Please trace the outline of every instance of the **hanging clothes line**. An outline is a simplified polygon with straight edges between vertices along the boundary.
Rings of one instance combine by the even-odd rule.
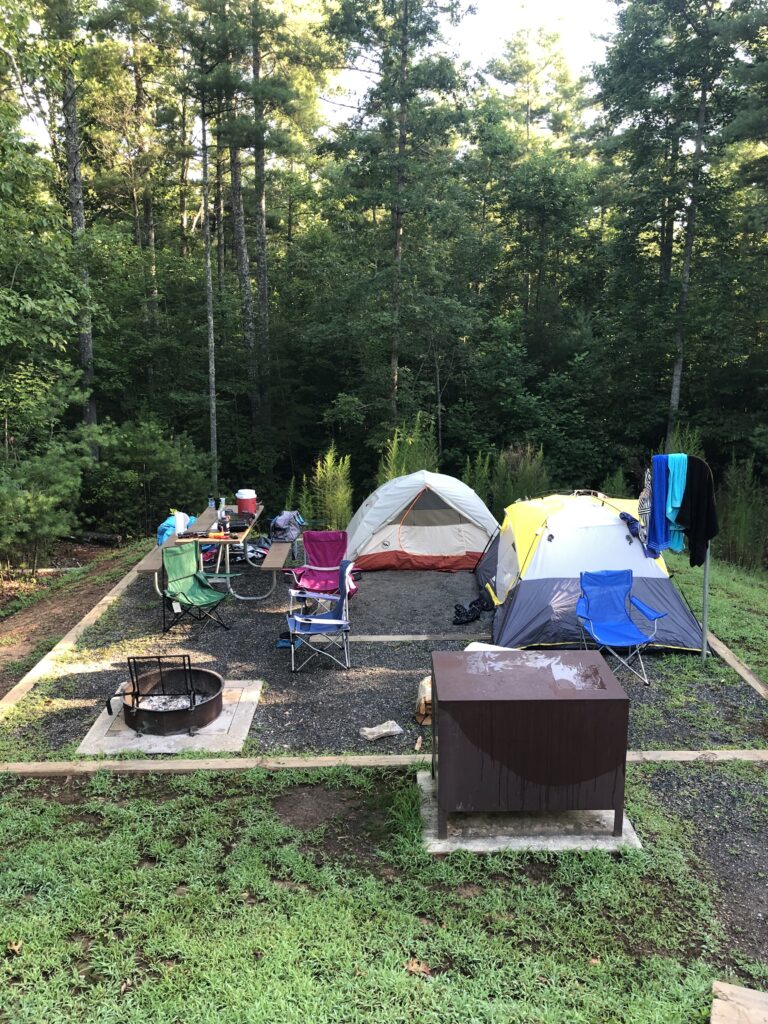
[[[707,648],[710,541],[718,534],[718,526],[713,475],[709,466],[702,458],[682,453],[653,455],[650,469],[646,469],[643,489],[638,500],[639,534],[650,557],[657,557],[665,550],[683,551],[683,537],[687,540],[690,566],[704,566],[702,613],[702,660],[706,658]]]

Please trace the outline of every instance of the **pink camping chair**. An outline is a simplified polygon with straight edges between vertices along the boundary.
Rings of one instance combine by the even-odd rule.
[[[335,600],[338,592],[339,568],[346,555],[348,536],[346,531],[304,531],[302,536],[306,561],[304,565],[284,570],[290,580],[296,585],[290,589],[290,606],[292,610],[294,601],[302,603],[308,600]],[[351,598],[357,590],[357,585],[350,576],[350,584],[347,596]]]

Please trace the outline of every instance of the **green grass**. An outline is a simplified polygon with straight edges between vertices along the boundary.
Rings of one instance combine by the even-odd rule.
[[[712,558],[710,575],[709,629],[725,643],[761,678],[768,681],[768,631],[765,624],[768,611],[768,570],[749,571]],[[697,615],[701,615],[703,589],[703,568],[690,568],[687,555],[671,555],[666,551],[665,558],[676,583]]]
[[[652,686],[633,701],[630,714],[632,747],[640,749],[704,749],[712,747],[750,748],[768,746],[768,705],[731,669],[716,657],[709,658],[704,665],[697,656],[664,654],[660,656],[649,655],[647,661],[653,679]]]
[[[337,770],[319,773],[223,773],[171,778],[123,779],[98,775],[77,789],[63,783],[5,781],[0,791],[0,995],[0,1018],[21,1024],[174,1022],[178,1024],[403,1024],[417,1020],[426,1024],[691,1024],[708,1020],[711,978],[727,975],[728,952],[707,887],[687,855],[686,829],[662,811],[637,775],[629,786],[629,810],[646,847],[626,854],[453,856],[433,860],[421,851],[416,789],[409,774]],[[342,802],[306,833],[276,813],[272,800],[295,786],[322,783],[318,796],[336,793]],[[407,973],[411,957],[430,967],[427,978]],[[741,965],[759,977],[760,966]]]

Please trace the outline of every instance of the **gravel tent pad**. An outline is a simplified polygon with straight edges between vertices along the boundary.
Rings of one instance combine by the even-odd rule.
[[[298,674],[290,673],[290,651],[275,647],[280,633],[286,629],[287,592],[283,582],[266,602],[252,603],[229,600],[221,606],[229,632],[214,626],[176,629],[163,636],[159,600],[147,578],[136,580],[112,609],[83,634],[76,649],[60,659],[54,679],[42,682],[19,706],[20,711],[37,701],[38,712],[10,719],[0,732],[12,744],[17,758],[55,757],[67,744],[78,743],[126,676],[126,658],[133,654],[189,654],[194,664],[212,667],[228,679],[263,679],[265,686],[244,752],[410,753],[421,734],[428,750],[431,736],[413,721],[418,683],[429,671],[433,649],[462,649],[470,639],[489,637],[491,612],[468,624],[452,626],[455,603],[468,604],[478,593],[471,573],[409,572],[367,572],[349,608],[354,637],[379,636],[397,637],[430,636],[427,640],[354,641],[351,645],[352,668],[348,673],[319,658]],[[696,655],[650,655],[647,659],[652,686],[647,687],[620,666],[617,674],[630,698],[630,747],[636,749],[698,749],[723,746],[766,746],[768,704],[716,657],[704,666]],[[403,735],[370,743],[358,736],[359,727],[377,724],[394,718],[404,730]],[[270,577],[246,570],[235,584],[243,593],[264,591]]]

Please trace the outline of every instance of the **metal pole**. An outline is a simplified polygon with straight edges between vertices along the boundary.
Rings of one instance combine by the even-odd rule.
[[[704,567],[703,595],[702,612],[702,642],[701,655],[702,661],[706,661],[707,653],[708,619],[708,602],[709,580],[710,558],[710,546],[708,542],[707,546]]]

